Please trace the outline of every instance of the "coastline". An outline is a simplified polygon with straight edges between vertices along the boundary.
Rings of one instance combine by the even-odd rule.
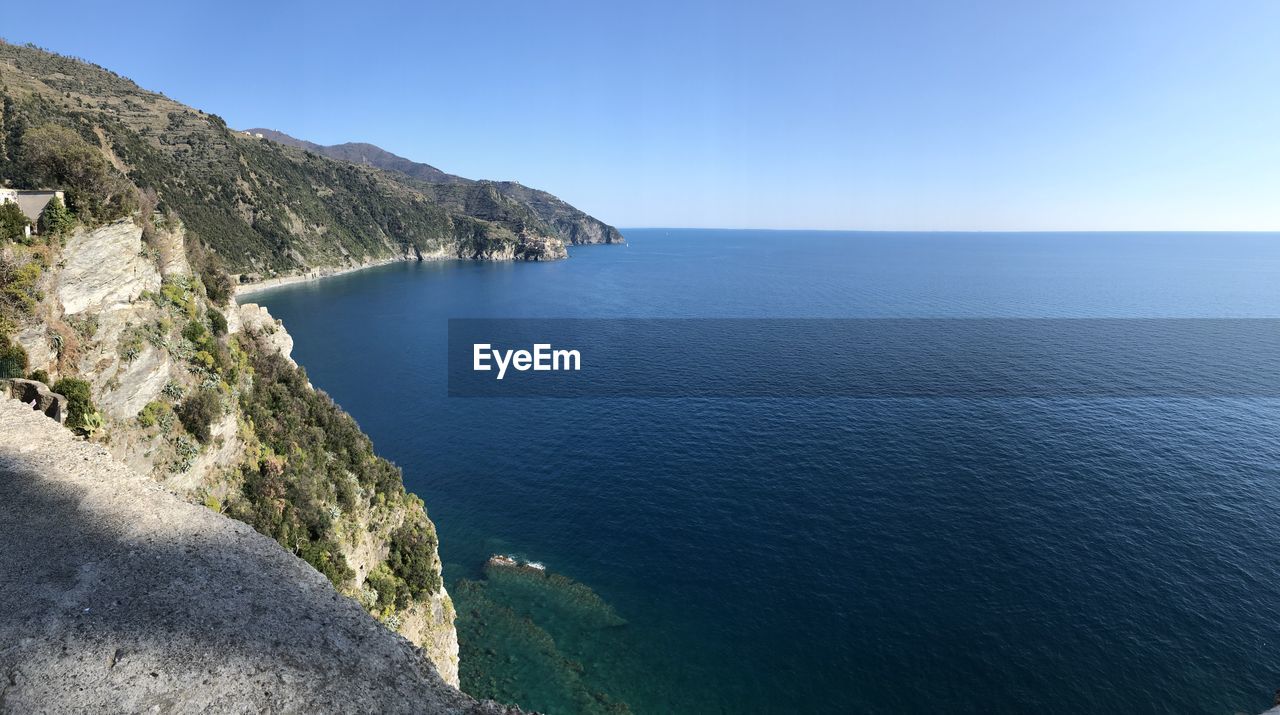
[[[238,301],[243,297],[279,287],[329,278],[404,261],[421,261],[425,258],[412,254],[403,256],[393,257],[366,262],[358,265],[339,268],[319,268],[300,273],[275,277],[249,283],[236,282],[234,298]],[[234,280],[238,281],[239,276],[234,276]],[[444,260],[442,259],[425,259],[429,260]]]
[[[320,280],[405,261],[427,262],[448,261],[453,260],[464,261],[469,259],[460,257],[441,248],[429,253],[424,253],[418,250],[402,255],[366,261],[360,264],[341,267],[327,267],[310,269],[299,273],[284,275],[247,283],[240,283],[241,274],[232,275],[235,290],[233,298],[239,303],[243,297],[284,286]],[[485,260],[510,261],[518,260],[508,256],[499,258],[490,258]]]

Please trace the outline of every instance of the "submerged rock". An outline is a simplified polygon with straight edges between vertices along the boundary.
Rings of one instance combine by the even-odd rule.
[[[463,579],[450,586],[458,605],[458,628],[463,645],[461,681],[469,693],[551,712],[595,713],[617,715],[632,712],[613,678],[602,675],[602,658],[630,652],[624,620],[589,587],[559,574],[548,572],[542,564],[496,553],[484,563],[485,578],[478,580]]]

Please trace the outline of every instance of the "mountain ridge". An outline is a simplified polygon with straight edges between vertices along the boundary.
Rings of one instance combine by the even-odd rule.
[[[359,142],[325,145],[294,137],[278,130],[258,127],[242,130],[242,133],[311,152],[332,159],[394,172],[429,185],[421,188],[442,203],[455,206],[467,206],[459,197],[460,187],[492,187],[497,194],[528,207],[537,218],[549,225],[559,237],[572,245],[621,243],[626,240],[617,229],[582,211],[550,193],[512,181],[475,180],[448,173],[432,165],[408,159],[370,143]]]
[[[431,165],[411,160],[395,154],[373,144],[362,142],[349,142],[333,145],[324,145],[298,138],[277,130],[259,127],[242,130],[246,133],[255,135],[260,134],[266,139],[282,144],[293,146],[325,156],[358,164],[363,164],[399,172],[415,178],[435,183],[450,183],[470,181],[459,176],[445,172]]]

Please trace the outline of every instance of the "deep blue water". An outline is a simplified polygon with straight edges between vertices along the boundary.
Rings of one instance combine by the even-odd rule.
[[[562,623],[544,627],[635,712],[1251,712],[1266,709],[1280,676],[1280,399],[1004,399],[690,398],[474,399],[446,397],[446,319],[485,317],[1280,317],[1280,234],[916,234],[630,230],[628,246],[577,247],[568,261],[540,264],[456,263],[395,265],[251,296],[281,318],[296,340],[294,357],[371,435],[379,451],[399,464],[436,521],[449,580],[481,578],[480,565],[491,552],[516,552],[594,589],[627,623],[585,643]],[[508,662],[512,691],[534,692],[518,662]]]

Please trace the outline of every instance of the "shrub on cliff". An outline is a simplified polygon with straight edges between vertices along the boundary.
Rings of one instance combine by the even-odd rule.
[[[224,267],[222,260],[194,233],[188,232],[185,244],[187,259],[194,272],[199,275],[207,297],[213,305],[222,306],[229,302],[233,294],[232,282]]]
[[[404,582],[408,595],[417,598],[423,598],[437,592],[441,586],[440,575],[436,572],[437,564],[437,537],[434,530],[430,525],[415,521],[402,526],[392,534],[389,557],[387,563],[393,573]],[[398,603],[401,608],[407,603]]]
[[[208,443],[212,437],[211,429],[212,423],[223,414],[221,401],[216,391],[211,389],[201,389],[185,399],[178,407],[176,412],[184,428],[202,443]]]
[[[10,340],[10,336],[24,317],[32,314],[41,295],[37,287],[42,271],[38,262],[30,261],[23,263],[9,260],[0,255],[0,378],[23,377],[28,366],[28,356],[23,348]]]
[[[385,564],[379,564],[365,577],[364,586],[375,594],[376,598],[373,605],[378,612],[405,606],[399,597],[403,581],[389,571]],[[406,599],[408,594],[406,590]]]
[[[368,488],[370,498],[377,494],[398,499],[404,492],[400,471],[396,466],[374,455],[372,443],[355,422],[325,392],[311,389],[305,372],[282,357],[272,347],[259,345],[252,337],[239,335],[239,347],[248,357],[250,369],[254,377],[252,388],[241,393],[241,407],[254,425],[258,438],[278,454],[289,455],[287,468],[294,473],[311,472],[323,477],[326,491],[333,490],[341,507],[347,511],[354,503],[356,485]],[[353,485],[347,474],[353,475],[357,484]]]
[[[15,317],[32,315],[41,296],[37,286],[42,273],[41,265],[34,261],[13,261],[0,257],[0,318],[5,318],[12,322]]]
[[[329,540],[303,542],[298,549],[298,555],[324,575],[334,584],[344,584],[354,577],[354,573],[347,564],[337,544]]]
[[[159,425],[162,432],[167,433],[172,426],[174,415],[172,408],[166,402],[156,401],[151,401],[138,414],[137,419],[140,426],[144,428],[149,428]]]
[[[77,378],[64,377],[58,380],[52,387],[52,391],[62,395],[67,398],[68,406],[65,426],[74,430],[85,432],[90,429],[96,417],[100,419],[92,398],[90,385],[87,381]]]
[[[223,336],[227,334],[228,328],[228,324],[224,315],[220,312],[213,309],[209,309],[208,314],[208,319],[211,331],[216,336]]]
[[[225,334],[227,325],[225,318],[215,311],[211,311],[206,321],[194,319],[185,324],[181,332],[182,336],[191,343],[193,349],[191,360],[205,369],[213,371],[221,376],[231,378],[236,363],[227,347],[218,337],[218,330]],[[227,382],[234,382],[233,378]]]
[[[204,342],[208,334],[205,324],[197,320],[192,320],[185,325],[181,332],[182,336],[197,346],[201,346]]]
[[[6,201],[0,204],[0,238],[14,241],[25,242],[25,230],[28,225],[27,217],[16,203]]]
[[[257,464],[246,467],[241,488],[241,499],[231,505],[230,515],[253,526],[305,560],[339,587],[344,587],[354,575],[331,535],[332,525],[329,512],[324,506],[325,491],[317,473],[289,466],[292,461],[268,451]]]

